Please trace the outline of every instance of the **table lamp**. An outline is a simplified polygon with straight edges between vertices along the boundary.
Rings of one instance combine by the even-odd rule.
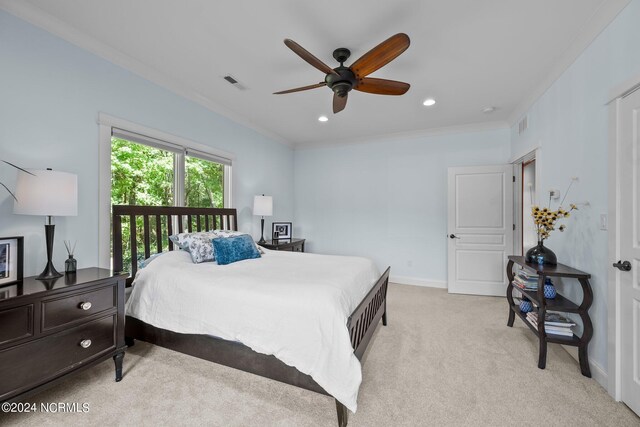
[[[264,236],[264,216],[271,216],[273,212],[272,196],[265,196],[264,194],[260,196],[254,196],[254,200],[253,213],[256,216],[261,216],[261,238],[258,243],[262,244],[266,243]]]
[[[42,273],[35,278],[41,280],[49,280],[63,276],[55,268],[52,262],[52,258],[55,226],[52,221],[53,216],[77,216],[77,175],[47,169],[45,170],[28,170],[34,175],[19,171],[15,190],[14,213],[16,214],[45,216],[45,231],[47,255],[47,263]]]

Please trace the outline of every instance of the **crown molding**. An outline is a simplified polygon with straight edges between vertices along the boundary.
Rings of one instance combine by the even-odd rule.
[[[27,2],[7,0],[0,0],[0,8],[22,20],[42,29],[82,49],[90,52],[104,59],[176,94],[181,97],[196,103],[215,113],[227,118],[272,140],[293,148],[295,144],[283,137],[248,120],[244,117],[232,111],[209,99],[182,82],[140,62],[136,59],[117,50],[78,30],[74,27],[56,18],[37,7]]]
[[[507,121],[495,121],[491,122],[473,123],[468,124],[428,129],[384,134],[380,134],[372,136],[351,138],[302,144],[296,144],[295,149],[300,150],[324,147],[342,145],[363,144],[368,143],[406,139],[416,139],[428,137],[477,132],[495,130],[505,130],[510,129]]]
[[[553,68],[539,85],[534,88],[512,112],[509,117],[508,122],[512,127],[524,115],[528,112],[538,99],[542,97],[546,92],[578,58],[616,17],[632,0],[604,0],[602,4],[598,7],[581,31],[574,39],[566,50],[557,59]]]

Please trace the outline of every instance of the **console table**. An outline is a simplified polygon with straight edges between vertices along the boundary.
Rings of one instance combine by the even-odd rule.
[[[589,282],[590,274],[572,268],[562,264],[558,264],[554,266],[528,263],[523,256],[509,256],[506,271],[509,283],[507,287],[507,297],[509,308],[508,326],[513,327],[515,315],[519,316],[528,327],[539,337],[539,350],[538,367],[543,370],[546,366],[547,342],[555,343],[578,347],[579,361],[582,374],[587,377],[592,377],[588,361],[588,346],[593,334],[593,326],[588,312],[593,300],[593,293]],[[516,287],[514,288],[538,306],[537,328],[532,325],[514,302],[513,297],[514,264],[520,265],[536,272],[538,276],[538,283],[537,292],[528,291]],[[546,310],[569,313],[575,313],[579,315],[583,324],[583,334],[579,337],[575,335],[568,337],[545,333],[545,320]],[[583,293],[583,299],[580,306],[558,293],[555,299],[544,299],[544,285],[546,277],[556,277],[576,279],[580,283]]]

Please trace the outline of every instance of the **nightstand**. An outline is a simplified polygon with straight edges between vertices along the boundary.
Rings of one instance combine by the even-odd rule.
[[[58,382],[68,375],[97,364],[111,357],[115,360],[116,382],[122,379],[122,364],[125,348],[124,330],[125,274],[113,274],[109,269],[87,268],[50,281],[42,281],[30,276],[17,284],[0,287],[0,377],[0,401],[18,401]]]
[[[283,239],[278,241],[268,241],[265,243],[259,245],[269,249],[274,250],[278,250],[298,252],[304,252],[305,243],[305,239]]]

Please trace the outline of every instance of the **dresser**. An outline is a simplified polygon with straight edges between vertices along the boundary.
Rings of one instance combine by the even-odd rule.
[[[125,348],[124,329],[125,275],[114,274],[108,269],[87,268],[51,281],[42,281],[30,276],[17,284],[0,287],[0,401],[11,401],[20,400],[56,383],[69,375],[111,358],[115,360],[115,380],[120,381],[122,377],[122,365]]]
[[[259,244],[259,245],[272,250],[290,251],[297,252],[305,252],[305,239],[283,239],[281,240],[268,241],[265,243]]]

